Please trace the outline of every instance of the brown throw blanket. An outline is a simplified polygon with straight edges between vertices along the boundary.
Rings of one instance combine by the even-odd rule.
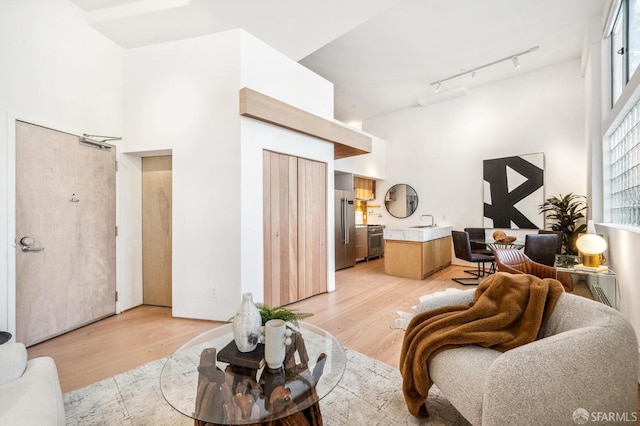
[[[474,301],[467,305],[446,306],[416,315],[409,324],[405,334],[400,359],[400,369],[403,379],[403,393],[409,410],[415,417],[426,417],[428,413],[424,404],[432,383],[429,376],[428,363],[432,357],[443,350],[473,344],[491,348],[502,352],[536,340],[541,326],[551,314],[559,296],[564,290],[562,284],[554,279],[540,279],[531,275],[502,273],[497,273],[480,282],[474,296]]]

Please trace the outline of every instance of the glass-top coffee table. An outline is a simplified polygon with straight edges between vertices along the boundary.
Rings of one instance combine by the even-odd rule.
[[[264,365],[247,367],[243,361],[222,362],[219,352],[233,340],[232,324],[227,324],[208,331],[192,339],[177,350],[166,362],[161,373],[160,382],[163,397],[174,409],[195,420],[195,425],[242,425],[263,423],[274,424],[322,424],[318,401],[331,392],[341,379],[346,367],[346,355],[343,347],[335,337],[326,331],[309,323],[299,322],[299,327],[292,337],[293,343],[287,347],[287,357],[283,366],[275,371]]]

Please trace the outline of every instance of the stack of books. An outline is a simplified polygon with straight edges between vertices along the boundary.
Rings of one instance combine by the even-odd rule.
[[[257,370],[263,367],[265,363],[264,354],[264,344],[260,343],[258,345],[252,352],[240,352],[234,340],[230,340],[232,341],[217,353],[217,360],[223,362],[236,366],[249,368]]]

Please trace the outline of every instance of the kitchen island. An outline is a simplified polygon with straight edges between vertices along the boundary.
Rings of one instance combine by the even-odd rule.
[[[452,227],[444,226],[429,227],[387,228],[384,231],[385,246],[384,269],[386,274],[396,276],[421,280],[451,264],[451,235]]]

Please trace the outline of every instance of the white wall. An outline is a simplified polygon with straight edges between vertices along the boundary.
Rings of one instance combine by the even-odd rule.
[[[630,322],[634,327],[639,342],[640,340],[640,288],[638,284],[640,273],[640,265],[638,261],[638,247],[640,247],[640,233],[637,228],[627,227],[619,225],[610,225],[596,224],[597,233],[603,234],[608,243],[608,248],[606,254],[609,268],[616,272],[616,277],[619,293],[619,310]]]
[[[135,153],[171,150],[173,157],[173,316],[225,320],[235,313],[243,292],[252,291],[257,302],[263,300],[262,235],[262,149],[266,148],[327,162],[329,171],[328,184],[333,185],[333,146],[296,133],[239,116],[239,89],[248,87],[321,116],[332,116],[333,88],[330,83],[241,30],[227,32],[130,50],[126,54],[125,87],[125,132],[128,152]],[[140,216],[139,205],[133,205],[130,215]],[[211,298],[211,288],[216,286],[217,299]]]
[[[241,87],[247,87],[318,116],[333,121],[333,101],[333,84],[269,46],[246,31],[240,31],[242,46]]]
[[[585,194],[586,189],[584,131],[585,102],[583,81],[580,75],[580,61],[576,59],[475,89],[466,96],[423,107],[416,107],[364,122],[364,130],[386,140],[386,179],[377,183],[376,204],[383,206],[374,212],[382,223],[392,226],[417,226],[421,214],[433,214],[437,224],[448,224],[459,230],[465,227],[482,227],[483,205],[482,160],[540,152],[545,154],[545,196],[569,193]],[[394,219],[384,209],[384,196],[389,187],[398,183],[405,183],[415,187],[419,197],[418,211],[406,219]]]
[[[77,134],[82,133],[117,135],[122,134],[122,88],[123,50],[86,25],[83,13],[68,0],[22,0],[0,2],[0,130],[0,248],[0,328],[15,332],[15,246],[15,118]],[[128,227],[127,218],[117,216],[118,224],[124,228]],[[126,186],[126,176],[119,175],[117,186]],[[126,243],[126,234],[117,241],[118,247]],[[118,276],[124,262],[118,257]]]
[[[135,153],[171,150],[173,158],[172,206],[173,316],[225,320],[232,316],[230,300],[239,300],[238,291],[240,268],[240,191],[239,182],[240,158],[238,102],[240,75],[240,36],[237,30],[223,33],[128,50],[126,54],[125,79],[124,128],[127,152]],[[128,213],[135,217],[141,217],[140,204],[135,202]],[[210,296],[212,286],[217,286],[217,300]],[[141,288],[142,282],[133,284]]]
[[[240,193],[236,183],[239,179],[240,157],[238,103],[238,90],[240,79],[240,35],[232,31],[219,34],[128,50],[126,54],[124,126],[128,152],[141,153],[170,150],[173,156],[172,248],[173,264],[173,312],[174,316],[225,320],[231,317],[228,300],[234,300],[239,287],[240,255],[240,222],[239,217]],[[130,216],[141,217],[140,204],[131,196]],[[142,303],[141,292],[142,282],[131,282],[140,298],[131,302],[133,306]],[[218,300],[210,299],[211,286],[218,288]]]

